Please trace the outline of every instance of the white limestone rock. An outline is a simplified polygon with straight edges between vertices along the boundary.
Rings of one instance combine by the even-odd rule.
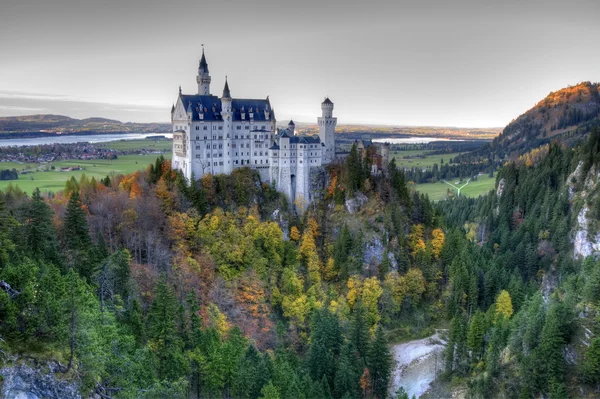
[[[352,198],[350,198],[346,199],[345,204],[347,210],[350,214],[354,214],[359,211],[362,206],[368,201],[368,199],[365,195],[360,192],[359,192]]]

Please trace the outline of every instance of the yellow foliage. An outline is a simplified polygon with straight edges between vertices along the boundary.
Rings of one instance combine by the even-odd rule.
[[[422,223],[417,225],[412,225],[411,232],[408,237],[409,245],[411,251],[411,255],[414,257],[420,252],[426,249],[426,246],[423,237],[423,227]]]
[[[431,242],[433,255],[436,257],[434,258],[439,258],[441,252],[445,242],[445,237],[444,233],[441,228],[437,228],[432,231],[432,238]]]
[[[336,269],[335,266],[335,262],[333,258],[329,257],[326,264],[324,271],[324,278],[328,281],[330,281],[336,278],[338,274]]]
[[[300,239],[300,234],[299,230],[296,226],[292,226],[290,230],[290,239],[294,241],[299,241]]]
[[[513,313],[512,300],[509,293],[505,290],[502,290],[498,296],[495,305],[495,318],[497,321],[499,317],[503,317],[508,320],[512,315]]]
[[[209,326],[215,328],[223,338],[227,334],[231,326],[227,319],[225,315],[221,313],[217,306],[211,302],[208,306],[207,312],[208,316]]]
[[[347,294],[347,301],[350,307],[353,307],[357,300],[360,296],[362,289],[362,281],[355,276],[351,276],[347,282],[348,293]]]

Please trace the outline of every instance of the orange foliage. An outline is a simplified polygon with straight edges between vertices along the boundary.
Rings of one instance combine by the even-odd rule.
[[[131,185],[130,193],[130,197],[131,199],[140,198],[143,194],[143,192],[140,186],[137,181],[134,181]]]
[[[336,175],[332,177],[331,182],[328,188],[328,194],[329,196],[333,196],[335,192],[337,185],[338,179],[337,175]]]

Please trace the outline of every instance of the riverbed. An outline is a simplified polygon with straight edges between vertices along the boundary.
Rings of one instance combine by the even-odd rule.
[[[441,372],[443,365],[443,351],[446,345],[446,340],[438,333],[426,338],[393,345],[391,349],[392,354],[395,365],[392,374],[392,382],[390,390],[390,394],[393,396],[401,385],[411,399],[414,395],[417,399],[428,390],[431,384]]]

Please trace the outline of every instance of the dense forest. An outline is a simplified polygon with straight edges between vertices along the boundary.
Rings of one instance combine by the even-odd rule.
[[[600,380],[600,338],[594,338],[598,328],[595,309],[600,295],[600,266],[592,258],[574,259],[571,237],[580,209],[587,207],[591,220],[600,216],[600,200],[586,176],[594,176],[600,164],[600,133],[595,129],[586,144],[573,149],[555,143],[518,162],[507,163],[497,174],[497,190],[479,199],[458,198],[436,204],[407,187],[405,174],[391,162],[387,176],[373,176],[354,146],[344,162],[327,167],[325,188],[318,199],[299,215],[273,187],[263,183],[252,169],[237,169],[230,175],[205,176],[189,184],[161,157],[144,172],[101,179],[69,180],[63,192],[43,197],[38,190],[29,196],[14,187],[0,194],[0,331],[3,363],[18,357],[53,363],[57,378],[75,382],[84,397],[119,398],[406,398],[405,392],[389,392],[392,364],[389,342],[430,334],[435,327],[449,329],[442,382],[468,386],[468,397],[488,398],[491,391],[508,398],[565,397],[582,390],[593,395]],[[572,346],[584,327],[589,330],[588,345]]]

